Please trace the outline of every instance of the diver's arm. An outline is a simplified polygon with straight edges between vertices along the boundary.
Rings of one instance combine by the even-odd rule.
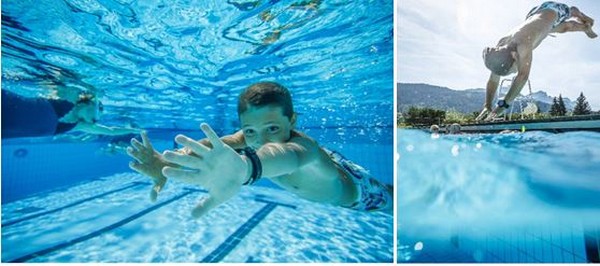
[[[500,76],[495,74],[492,72],[490,76],[486,85],[486,97],[484,107],[485,108],[489,110],[492,110],[492,102],[495,96],[499,84]]]
[[[479,115],[475,118],[476,121],[480,121],[487,118],[492,110],[492,102],[495,96],[498,86],[500,78],[500,76],[495,74],[492,72],[488,80],[486,87],[486,96],[484,106],[482,110]]]
[[[524,45],[517,47],[518,55],[518,59],[516,60],[518,72],[517,75],[513,81],[509,90],[504,99],[508,103],[512,102],[520,93],[523,87],[526,83],[528,79],[530,73],[532,60],[532,49]]]
[[[111,127],[98,124],[94,123],[80,122],[72,129],[76,131],[81,131],[86,133],[100,135],[110,135],[110,136],[140,133],[142,130],[135,128],[131,128]]]

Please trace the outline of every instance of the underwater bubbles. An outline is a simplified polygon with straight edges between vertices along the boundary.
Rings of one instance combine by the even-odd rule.
[[[456,157],[457,156],[459,155],[459,146],[457,145],[453,145],[451,149],[451,154]]]
[[[18,149],[13,152],[13,156],[17,158],[23,158],[27,156],[28,154],[28,150],[24,148],[20,148]]]
[[[414,250],[416,251],[420,251],[422,250],[424,245],[423,246],[423,242],[419,242],[421,241],[417,242],[414,246]]]

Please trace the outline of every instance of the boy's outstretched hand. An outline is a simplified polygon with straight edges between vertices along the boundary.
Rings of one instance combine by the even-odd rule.
[[[140,143],[137,139],[133,138],[131,140],[131,146],[127,148],[127,154],[136,160],[129,163],[129,167],[134,170],[151,178],[154,184],[150,194],[150,198],[152,202],[156,201],[158,193],[162,190],[167,180],[162,174],[162,168],[168,165],[163,159],[161,154],[154,149],[145,131],[141,131],[141,135],[143,143]]]
[[[176,136],[175,141],[191,150],[193,154],[183,154],[170,151],[164,151],[163,156],[166,161],[183,167],[172,167],[168,166],[163,168],[162,172],[166,177],[176,179],[186,183],[199,185],[207,189],[210,195],[203,198],[193,210],[192,215],[197,218],[208,212],[211,209],[219,205],[237,194],[248,176],[249,166],[247,161],[234,150],[222,141],[208,124],[204,123],[200,127],[207,137],[212,146],[212,149],[198,141],[196,141],[183,135]]]

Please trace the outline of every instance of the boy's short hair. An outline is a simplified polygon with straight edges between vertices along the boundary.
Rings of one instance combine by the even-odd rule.
[[[516,47],[509,46],[509,47],[498,49],[485,48],[483,51],[483,57],[485,66],[495,74],[500,76],[504,76],[508,75],[513,64],[515,60],[513,57],[511,52],[515,50]]]
[[[259,107],[270,105],[280,106],[283,111],[283,115],[291,119],[294,113],[291,96],[287,88],[275,82],[258,82],[246,88],[240,95],[238,99],[238,116],[247,110],[250,106]]]

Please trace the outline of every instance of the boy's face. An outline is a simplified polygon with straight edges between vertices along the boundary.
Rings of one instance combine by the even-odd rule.
[[[295,122],[295,116],[291,119],[292,121],[283,115],[283,111],[280,106],[270,105],[259,107],[250,106],[245,112],[239,115],[246,144],[254,149],[258,149],[267,143],[284,143],[288,141]]]

